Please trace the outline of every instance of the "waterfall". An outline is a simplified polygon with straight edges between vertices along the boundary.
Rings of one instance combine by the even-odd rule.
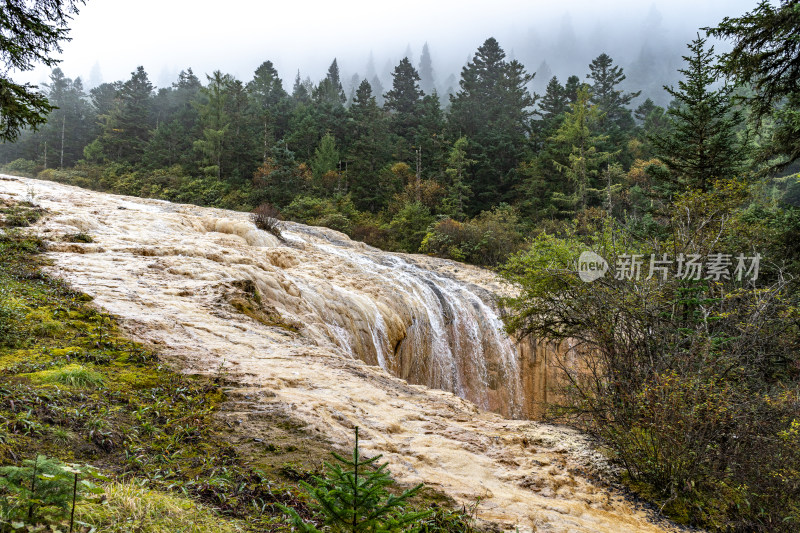
[[[522,396],[521,371],[515,346],[504,333],[491,293],[476,285],[419,265],[414,256],[387,253],[343,239],[336,232],[291,224],[284,232],[284,237],[291,246],[337,258],[337,270],[359,272],[358,277],[368,277],[361,286],[329,279],[330,287],[323,292],[336,294],[335,300],[348,311],[342,314],[340,305],[333,309],[329,300],[311,297],[306,299],[314,315],[326,325],[330,343],[355,358],[380,366],[385,370],[410,382],[453,392],[484,409],[498,411],[509,417],[522,417],[524,400]],[[291,280],[305,296],[320,291],[320,280],[294,275]]]

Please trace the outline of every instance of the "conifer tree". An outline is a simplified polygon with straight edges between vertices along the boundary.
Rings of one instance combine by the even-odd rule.
[[[632,117],[631,110],[627,107],[633,99],[639,96],[640,92],[625,93],[618,87],[626,78],[622,68],[613,64],[613,59],[603,52],[590,63],[590,73],[586,77],[592,80],[591,91],[591,103],[597,105],[602,117],[598,125],[602,134],[608,136],[608,143],[604,148],[608,150],[619,150],[624,144],[625,140],[633,130],[635,124]]]
[[[419,65],[420,87],[423,92],[427,95],[432,94],[436,89],[434,72],[428,43],[426,42],[423,46]]]
[[[705,191],[714,180],[732,178],[740,171],[744,158],[744,147],[736,138],[736,127],[740,114],[733,110],[730,100],[730,88],[726,86],[718,89],[711,89],[716,80],[713,46],[705,49],[706,39],[699,36],[688,45],[690,55],[683,57],[687,67],[679,70],[686,78],[678,83],[678,88],[664,87],[676,101],[667,112],[669,126],[666,132],[654,135],[650,138],[657,156],[669,167],[678,183]]]
[[[596,147],[606,139],[595,132],[602,116],[597,105],[591,105],[589,87],[585,85],[578,90],[576,102],[571,105],[561,126],[550,140],[566,149],[564,158],[552,161],[556,169],[567,177],[573,188],[572,202],[568,201],[566,196],[557,195],[555,200],[560,200],[564,207],[569,207],[571,203],[583,209],[587,207],[590,192],[597,192],[598,178],[602,163],[609,161],[611,154],[600,151]]]
[[[466,150],[468,143],[466,137],[461,137],[454,143],[449,155],[446,173],[448,180],[447,197],[445,201],[445,212],[454,219],[460,221],[464,220],[466,215],[465,211],[466,203],[471,193],[470,187],[465,182],[465,173],[467,169],[474,161],[467,158]]]
[[[325,78],[321,80],[319,84],[313,92],[314,97],[317,102],[332,105],[343,105],[346,101],[346,96],[341,82],[338,64],[335,57],[329,68]]]
[[[384,108],[391,112],[391,130],[399,137],[395,155],[396,159],[410,163],[413,159],[412,152],[415,145],[415,138],[420,121],[420,114],[419,109],[423,93],[419,87],[420,76],[407,57],[402,59],[393,72],[393,88],[385,94],[385,101]]]
[[[133,163],[139,162],[148,144],[151,134],[151,108],[153,87],[143,67],[139,66],[132,74],[130,79],[121,85],[114,96],[113,106],[105,117],[103,131],[100,137],[96,140],[98,146],[89,152],[114,161]]]
[[[222,175],[222,162],[225,139],[230,129],[230,118],[226,108],[226,104],[228,97],[228,85],[234,81],[230,75],[224,74],[216,70],[211,76],[207,76],[209,85],[201,90],[207,99],[206,103],[200,106],[200,115],[203,128],[202,132],[203,138],[194,142],[195,149],[204,155],[208,164],[205,168],[206,173],[213,175],[220,179]]]
[[[53,67],[60,61],[51,56],[56,52],[61,52],[60,42],[68,39],[67,21],[78,12],[78,7],[84,0],[50,0],[46,1],[6,0],[0,10],[0,61],[3,67],[0,77],[0,141],[15,141],[22,129],[29,126],[35,128],[47,121],[47,115],[53,108],[44,95],[38,91],[36,85],[15,83],[6,75],[10,72],[32,70],[37,63]]]
[[[271,61],[265,61],[256,70],[253,78],[247,85],[247,90],[251,101],[252,111],[259,125],[261,154],[263,162],[268,157],[268,153],[276,138],[282,137],[288,124],[288,110],[286,105],[287,93],[283,88],[282,81]]]
[[[479,211],[488,209],[504,200],[516,184],[516,168],[524,158],[528,141],[529,121],[535,101],[527,89],[527,85],[533,80],[533,75],[527,73],[522,65],[515,60],[506,61],[505,53],[494,38],[489,38],[481,45],[473,58],[462,70],[459,92],[451,97],[450,128],[454,136],[466,136],[469,141],[468,156],[476,161],[471,170],[470,185],[475,195],[475,201],[472,211]]]
[[[393,483],[387,468],[388,463],[378,464],[381,454],[369,459],[362,458],[359,446],[358,427],[355,427],[355,444],[351,458],[345,458],[334,452],[335,464],[326,463],[327,474],[324,478],[314,477],[315,486],[301,482],[314,500],[314,504],[323,516],[325,526],[334,533],[371,533],[399,531],[429,514],[429,512],[410,512],[405,509],[409,499],[422,488],[421,484],[396,496],[389,494],[385,488]],[[295,526],[303,533],[319,533],[320,529],[305,521],[293,510],[279,503],[282,509],[291,516]]]
[[[549,81],[545,93],[539,102],[538,109],[533,113],[540,118],[532,123],[533,134],[532,139],[537,148],[541,149],[546,139],[552,135],[558,127],[563,118],[563,114],[567,111],[569,102],[565,88],[559,82],[555,75]]]
[[[382,178],[387,174],[378,172],[391,161],[391,147],[388,118],[384,110],[378,107],[376,98],[372,93],[371,84],[365,79],[360,84],[353,103],[349,110],[348,129],[351,133],[351,138],[347,152],[347,158],[351,162],[347,170],[354,202],[358,208],[376,212],[385,207],[396,190],[392,182]]]

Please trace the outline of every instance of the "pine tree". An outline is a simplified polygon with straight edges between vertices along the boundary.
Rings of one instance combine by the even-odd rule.
[[[222,166],[223,153],[225,146],[225,140],[230,128],[230,118],[226,110],[226,102],[228,98],[228,86],[233,80],[232,76],[216,71],[210,76],[206,76],[210,84],[201,91],[208,98],[206,103],[200,106],[200,116],[203,127],[202,134],[203,138],[195,141],[194,148],[203,154],[208,165],[204,169],[207,174],[213,175],[220,179],[223,171]]]
[[[331,105],[343,105],[346,101],[346,96],[341,82],[338,64],[335,57],[329,68],[325,78],[321,81],[314,91],[313,96],[318,103],[325,103]]]
[[[466,150],[468,143],[466,137],[461,137],[454,143],[448,159],[448,165],[446,172],[448,183],[446,204],[444,211],[452,218],[459,221],[463,221],[466,215],[465,211],[466,203],[471,193],[470,187],[465,182],[465,173],[467,169],[474,161],[467,158]]]
[[[39,63],[53,67],[60,61],[50,56],[61,51],[60,42],[68,39],[67,21],[78,12],[78,5],[83,4],[83,0],[53,0],[32,2],[25,0],[6,0],[0,10],[0,62],[4,66],[0,77],[0,141],[14,141],[25,127],[37,127],[45,122],[52,107],[45,96],[37,91],[37,87],[28,83],[18,84],[6,76],[9,71],[30,71]]]
[[[102,135],[97,139],[98,147],[93,150],[109,160],[131,163],[139,163],[149,142],[151,134],[151,109],[153,88],[143,67],[139,66],[132,74],[131,78],[120,86],[115,95],[113,106],[105,117]]]
[[[314,158],[310,161],[311,167],[315,180],[320,181],[325,174],[329,172],[337,169],[340,159],[338,148],[337,150],[335,138],[330,133],[326,133],[322,138],[319,145],[315,151]]]
[[[775,125],[770,139],[759,151],[757,160],[768,163],[769,170],[780,171],[800,158],[800,41],[797,37],[800,32],[800,6],[796,0],[781,0],[777,6],[775,2],[761,0],[754,10],[740,17],[732,18],[726,17],[716,28],[705,28],[711,36],[733,40],[734,46],[731,51],[722,55],[719,68],[739,84],[752,84],[754,91],[747,101],[755,112],[753,118],[757,121],[772,113]]]
[[[391,128],[394,134],[399,137],[395,155],[396,159],[410,163],[413,158],[413,151],[415,144],[415,138],[420,121],[419,107],[423,93],[419,87],[420,76],[407,57],[400,61],[393,73],[393,88],[385,94],[385,101],[384,108],[391,112]]]
[[[323,516],[324,526],[334,533],[372,533],[398,531],[427,516],[430,512],[412,512],[405,509],[409,499],[422,488],[421,484],[396,496],[389,494],[386,487],[394,483],[387,469],[388,463],[378,464],[381,454],[367,460],[361,457],[358,435],[358,426],[355,430],[355,444],[351,458],[345,458],[334,452],[332,454],[337,464],[326,463],[327,473],[326,478],[314,477],[315,486],[301,482],[314,500],[314,504]],[[320,533],[319,529],[312,524],[306,522],[293,510],[279,503],[283,511],[290,515],[295,526],[303,533]]]
[[[569,102],[565,88],[559,82],[557,77],[553,76],[549,81],[545,93],[539,102],[538,108],[534,113],[540,119],[533,122],[533,132],[532,139],[538,148],[541,149],[546,139],[551,136],[561,123],[564,114],[568,108]]]
[[[665,133],[655,134],[650,138],[657,156],[670,168],[678,183],[706,191],[714,179],[726,179],[734,177],[740,170],[744,157],[744,147],[736,138],[736,128],[740,115],[733,110],[730,100],[730,88],[726,86],[719,89],[710,89],[717,80],[713,58],[713,46],[706,50],[706,39],[699,36],[688,45],[690,55],[682,57],[688,66],[680,71],[686,78],[679,82],[677,90],[671,87],[665,87],[676,103],[667,110],[669,127]]]
[[[354,101],[349,110],[348,130],[352,133],[346,156],[350,162],[347,171],[354,202],[359,209],[377,212],[385,207],[397,189],[391,181],[382,179],[385,175],[379,171],[391,161],[391,146],[388,117],[385,111],[377,105],[376,97],[372,93],[371,84],[365,79],[360,84]]]
[[[310,83],[307,83],[301,79],[300,71],[298,69],[293,86],[292,97],[296,104],[306,104],[310,102],[311,94],[311,90]]]

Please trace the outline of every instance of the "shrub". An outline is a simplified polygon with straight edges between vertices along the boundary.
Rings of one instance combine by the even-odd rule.
[[[648,239],[633,234],[611,219],[591,222],[600,229],[592,234],[567,233],[561,238],[541,234],[526,251],[513,256],[502,272],[520,288],[519,297],[508,299],[507,327],[518,334],[568,342],[574,349],[565,357],[553,356],[567,383],[554,413],[572,419],[601,437],[623,467],[632,486],[675,519],[712,529],[731,531],[795,531],[800,517],[800,436],[797,422],[800,411],[800,360],[798,356],[798,292],[775,264],[761,270],[757,285],[752,279],[682,279],[674,270],[667,276],[648,277],[647,263],[638,279],[614,275],[615,266],[637,254],[653,257],[726,253],[733,257],[757,244],[748,232],[769,235],[765,230],[739,226],[742,202],[741,187],[734,182],[717,184],[712,192],[689,191],[681,196],[660,222],[665,231],[651,232]],[[574,265],[581,253],[589,248],[607,260],[612,273],[588,283],[581,280]],[[760,222],[748,219],[747,227]]]
[[[283,224],[280,213],[274,206],[268,203],[263,203],[256,208],[251,214],[251,219],[257,228],[268,232],[282,239],[282,230]]]
[[[523,241],[515,209],[504,204],[491,211],[484,211],[472,220],[461,223],[450,218],[442,219],[428,231],[421,245],[420,251],[437,256],[485,266],[495,266],[501,263],[513,252],[518,250]]]
[[[26,177],[35,177],[40,167],[41,168],[39,164],[34,161],[19,158],[4,165],[3,170],[9,174],[25,176]]]

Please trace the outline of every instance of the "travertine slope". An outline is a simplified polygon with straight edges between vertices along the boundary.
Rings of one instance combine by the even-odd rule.
[[[371,453],[384,453],[396,478],[408,482],[425,482],[468,504],[480,498],[477,516],[525,531],[662,531],[622,499],[596,486],[581,473],[601,460],[577,431],[519,419],[533,415],[547,388],[547,356],[553,348],[543,344],[514,345],[502,332],[492,296],[503,290],[491,272],[428,257],[383,253],[330,230],[287,223],[284,242],[254,227],[247,214],[103,194],[48,182],[6,177],[0,180],[0,196],[26,197],[32,189],[35,201],[51,212],[41,224],[53,262],[52,272],[95,298],[96,304],[118,316],[133,337],[158,345],[173,365],[187,372],[226,372],[230,379],[254,390],[253,419],[261,412],[285,411],[306,424],[306,430],[347,446],[354,424],[362,427],[363,445]],[[94,243],[65,243],[61,236],[79,231],[92,235]]]

